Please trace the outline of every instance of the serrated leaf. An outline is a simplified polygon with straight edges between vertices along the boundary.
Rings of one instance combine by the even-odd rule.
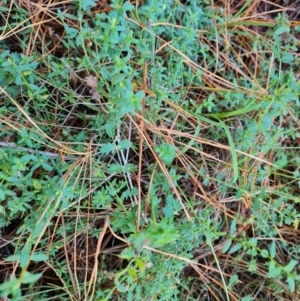
[[[111,174],[115,173],[119,173],[123,171],[123,168],[121,164],[110,164],[108,167],[108,172]]]
[[[113,123],[106,123],[104,127],[105,127],[105,130],[107,134],[110,138],[114,138],[115,136],[115,127]]]
[[[127,163],[123,168],[124,172],[127,173],[131,173],[136,171],[137,170],[137,166],[133,164],[129,163]]]
[[[124,140],[120,141],[118,145],[121,150],[127,149],[131,147],[131,142],[128,140]]]
[[[277,35],[278,36],[286,32],[289,32],[290,30],[290,29],[287,25],[283,25],[279,27],[278,27],[274,33],[274,35]]]
[[[115,150],[116,146],[115,144],[111,143],[107,143],[103,145],[102,146],[100,150],[101,153],[107,155]]]
[[[239,275],[235,274],[231,276],[229,280],[229,288],[233,288],[238,282],[238,276]]]
[[[163,162],[168,165],[171,164],[176,156],[176,150],[174,146],[170,144],[168,144],[164,142],[161,146],[157,146],[155,147],[155,151],[156,151]]]
[[[174,210],[172,206],[168,205],[166,205],[163,209],[163,213],[166,218],[170,218],[174,216]]]

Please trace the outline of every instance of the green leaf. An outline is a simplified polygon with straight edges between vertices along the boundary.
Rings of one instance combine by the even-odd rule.
[[[252,295],[248,295],[246,296],[239,300],[242,301],[253,301],[253,296]]]
[[[179,236],[174,226],[174,224],[166,222],[168,221],[164,219],[161,223],[154,225],[150,226],[149,240],[151,240],[153,244],[157,247],[170,243],[176,240]]]
[[[5,200],[5,193],[1,188],[0,190],[0,200],[3,201]]]
[[[224,245],[222,251],[224,253],[226,253],[228,251],[232,244],[232,239],[228,239]]]
[[[260,253],[263,258],[268,258],[269,257],[269,253],[267,249],[262,249]]]
[[[38,179],[33,179],[33,186],[35,190],[41,190],[43,187],[41,181],[37,180]]]
[[[80,5],[83,10],[86,11],[90,9],[90,7],[94,7],[96,5],[98,1],[96,0],[80,0]]]
[[[36,262],[45,261],[49,258],[48,257],[46,254],[40,253],[34,253],[31,258],[31,260]]]
[[[36,239],[38,236],[39,238],[39,236],[44,228],[46,226],[47,222],[43,220],[41,220],[36,226],[32,232],[32,239]]]
[[[135,270],[136,269],[131,268],[133,267],[128,267],[127,270],[128,270],[128,274],[135,280],[137,279],[137,274]]]
[[[238,276],[239,275],[235,274],[231,276],[229,280],[229,285],[228,285],[231,290],[238,282]]]
[[[5,261],[11,262],[16,261],[20,261],[21,255],[22,254],[13,254],[15,255],[11,255],[6,258],[5,257]]]
[[[108,171],[110,174],[119,173],[123,171],[123,166],[120,164],[110,164],[108,167]]]
[[[240,243],[235,244],[230,250],[229,253],[230,254],[234,253],[239,250],[244,246]]]
[[[115,281],[116,288],[119,292],[123,293],[128,291],[129,287],[126,285],[122,283],[118,282]]]
[[[107,143],[103,145],[102,146],[100,150],[101,153],[107,155],[112,152],[116,149],[116,145],[112,143]]]
[[[286,26],[288,25],[283,25],[279,27],[278,27],[274,33],[274,35],[278,36],[286,32],[289,32],[290,31],[290,27]]]
[[[220,113],[216,113],[206,114],[206,116],[208,116],[218,118],[223,118],[235,116],[241,115],[252,111],[260,109],[262,105],[261,104],[257,104],[255,105],[249,104],[249,105],[241,109],[239,109],[232,111]]]
[[[272,241],[271,245],[270,246],[270,254],[271,258],[274,258],[276,255],[276,246],[275,241]]]
[[[257,245],[257,239],[255,238],[250,238],[248,242],[249,242],[249,245],[253,246],[253,247]]]
[[[22,268],[26,267],[29,263],[30,259],[30,249],[29,244],[26,244],[21,252],[20,260],[20,264],[21,268]]]
[[[172,163],[176,156],[176,150],[174,146],[170,144],[163,142],[162,145],[158,146],[155,146],[155,151],[156,151],[163,162],[168,165]]]
[[[167,204],[163,209],[163,213],[166,218],[170,218],[174,216],[174,211],[173,207],[169,204]]]
[[[6,212],[4,207],[1,205],[0,206],[0,217],[2,215],[4,218],[6,216]],[[1,225],[0,227],[1,229]]]
[[[287,156],[286,154],[281,154],[280,159],[275,162],[275,164],[279,169],[280,167],[280,169],[285,167],[288,163]]]
[[[134,165],[129,163],[124,166],[118,163],[116,164],[109,164],[108,169],[108,171],[110,174],[123,172],[125,173],[129,173],[133,172],[137,170],[137,167]]]
[[[298,263],[298,261],[293,259],[287,264],[287,265],[283,267],[283,269],[286,273],[290,273]]]
[[[230,226],[230,235],[234,235],[235,231],[236,231],[236,227],[237,223],[235,219],[233,219]]]
[[[5,292],[7,291],[9,292],[14,290],[18,288],[19,288],[20,284],[18,279],[14,278],[11,278],[10,280],[1,284],[0,285],[0,290],[1,292]]]
[[[145,262],[140,259],[141,258],[136,257],[135,259],[135,263],[139,270],[143,270],[147,267],[146,266]]]
[[[295,291],[295,279],[293,277],[289,276],[286,281],[288,284],[289,288],[292,293]]]
[[[135,7],[127,1],[123,4],[123,7],[122,7],[124,11],[128,11],[134,9]]]
[[[43,161],[42,166],[46,171],[52,171],[53,169],[53,167],[49,164],[45,162],[44,163]]]
[[[123,259],[128,259],[126,260],[136,257],[136,255],[133,249],[134,248],[127,248],[121,253],[122,254],[118,256]]]
[[[271,278],[275,278],[276,279],[281,273],[281,268],[276,266],[275,262],[272,260],[269,264],[269,270],[267,276]]]
[[[133,164],[129,163],[128,163],[123,167],[123,171],[126,173],[131,173],[136,171],[137,170],[137,166]]]
[[[29,273],[31,272],[26,271],[24,275],[24,278],[22,279],[22,283],[25,284],[33,283],[37,281],[40,277],[41,279],[42,273],[35,274]]]
[[[115,124],[111,122],[107,122],[109,123],[106,123],[104,127],[107,134],[110,138],[114,138],[115,136]]]
[[[123,140],[119,142],[118,145],[121,150],[123,150],[127,149],[131,147],[131,142],[128,140]]]

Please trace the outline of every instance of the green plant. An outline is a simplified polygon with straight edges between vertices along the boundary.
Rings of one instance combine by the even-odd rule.
[[[299,188],[299,72],[298,39],[299,29],[292,9],[278,9],[277,4],[245,0],[237,4],[224,1],[156,1],[81,1],[63,2],[55,1],[42,4],[4,1],[0,9],[0,232],[6,244],[0,247],[0,294],[14,300],[50,300],[54,295],[63,300],[160,300],[274,300],[295,300],[299,290]]]

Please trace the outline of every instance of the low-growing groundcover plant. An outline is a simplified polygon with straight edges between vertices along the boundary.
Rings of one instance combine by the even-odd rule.
[[[298,300],[300,287],[299,252],[300,143],[299,94],[300,5],[294,1],[198,1],[157,0],[139,1],[102,0],[50,1],[3,1],[0,7],[0,230],[0,294],[4,300],[226,300]]]

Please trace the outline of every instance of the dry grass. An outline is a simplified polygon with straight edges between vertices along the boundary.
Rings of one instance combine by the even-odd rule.
[[[172,52],[190,74],[190,82],[167,92],[176,95],[181,88],[185,89],[185,98],[178,103],[167,98],[157,112],[143,98],[140,112],[125,115],[115,139],[118,143],[127,138],[135,147],[135,151],[120,151],[117,158],[109,155],[100,165],[98,157],[102,143],[98,143],[92,121],[99,112],[109,115],[107,105],[111,100],[97,94],[96,87],[102,79],[95,66],[93,74],[84,68],[77,70],[75,66],[69,66],[69,86],[62,87],[46,77],[56,69],[49,59],[51,55],[59,60],[86,55],[92,44],[88,37],[84,40],[85,48],[67,49],[63,41],[66,34],[64,26],[57,13],[58,8],[64,13],[64,23],[80,32],[82,24],[68,16],[77,14],[71,1],[27,1],[23,0],[0,5],[9,9],[1,12],[1,41],[12,51],[24,54],[24,58],[34,55],[39,67],[34,71],[40,78],[39,85],[46,86],[50,95],[44,110],[36,107],[34,101],[21,89],[15,98],[5,87],[0,87],[3,104],[9,103],[17,110],[6,115],[0,114],[1,130],[0,146],[6,148],[20,147],[23,151],[59,157],[62,166],[70,162],[70,167],[64,171],[57,185],[63,189],[70,186],[81,187],[81,192],[65,211],[61,209],[63,193],[51,196],[45,205],[34,209],[39,211],[39,235],[29,234],[28,229],[22,227],[26,216],[20,215],[1,230],[1,244],[0,279],[2,283],[12,276],[25,277],[25,271],[44,274],[34,287],[27,290],[30,294],[26,300],[37,300],[34,294],[49,287],[58,288],[62,295],[54,300],[96,300],[96,290],[112,289],[112,301],[123,298],[114,287],[118,272],[126,267],[126,261],[118,257],[125,248],[132,245],[127,234],[113,230],[113,211],[121,205],[126,214],[136,206],[136,233],[142,232],[148,227],[144,220],[151,219],[152,209],[150,202],[155,174],[163,174],[182,209],[175,220],[192,223],[201,211],[213,209],[212,221],[221,225],[219,230],[228,233],[232,219],[237,219],[237,230],[231,234],[241,241],[256,238],[260,249],[268,249],[272,241],[279,241],[275,259],[284,266],[294,257],[281,246],[299,246],[299,227],[295,219],[291,225],[276,225],[274,238],[257,235],[256,216],[267,213],[255,210],[257,195],[268,194],[262,202],[270,207],[275,206],[280,196],[288,195],[288,199],[277,211],[281,211],[290,204],[291,196],[299,201],[299,188],[293,174],[294,168],[276,169],[275,150],[256,153],[256,146],[267,142],[257,134],[251,148],[241,150],[231,147],[226,136],[219,134],[226,128],[233,137],[237,128],[246,132],[245,117],[261,123],[265,114],[263,109],[244,111],[234,107],[230,116],[215,118],[196,112],[196,108],[204,104],[211,93],[215,93],[214,103],[221,106],[225,93],[243,93],[244,97],[252,96],[256,103],[263,103],[272,93],[272,71],[279,68],[272,50],[253,51],[253,44],[257,41],[262,44],[273,45],[272,37],[266,33],[276,25],[275,19],[281,11],[286,13],[291,27],[299,26],[300,5],[291,1],[211,1],[212,11],[226,23],[222,26],[215,17],[214,24],[215,39],[211,39],[205,30],[198,32],[198,42],[208,48],[214,63],[199,55],[196,61],[172,45],[176,42],[154,34],[152,29],[160,26],[177,29],[187,29],[182,23],[154,22],[148,27],[136,17],[128,15],[126,20],[152,36],[157,41],[154,53],[162,58]],[[173,258],[189,265],[182,273],[183,279],[194,278],[183,291],[186,297],[181,300],[240,300],[242,296],[252,295],[254,300],[272,300],[277,287],[282,287],[281,300],[299,300],[299,292],[290,293],[284,279],[275,280],[267,277],[266,258],[256,257],[257,271],[251,275],[248,266],[251,256],[241,249],[238,255],[221,252],[229,238],[212,240],[209,248],[206,242],[194,246],[192,259],[143,244],[143,249],[158,254],[166,260]],[[122,172],[129,188],[137,187],[137,196],[127,199],[120,205],[115,199],[109,209],[97,210],[93,204],[93,193],[120,176],[106,175],[106,180],[95,186],[94,175],[116,159],[124,165],[130,163],[137,166],[136,173]],[[26,243],[25,239],[32,242],[31,257],[35,251],[49,255],[49,260],[35,264],[29,262],[22,270],[17,262],[5,262],[4,258]],[[176,155],[172,166],[183,178],[175,182],[169,167],[157,152],[156,145],[163,142],[173,146]],[[156,97],[154,89],[149,82],[150,66],[144,63],[140,78],[134,78],[136,90],[143,90],[146,96]],[[24,128],[35,134],[32,139],[39,143],[40,149],[18,146],[17,137]],[[99,1],[83,18],[88,23],[99,13],[106,13],[112,10],[108,1]],[[285,121],[271,120],[276,125],[295,124],[295,132],[299,132],[299,117],[290,109]],[[293,141],[278,136],[278,141],[284,151],[290,147],[299,148],[299,138]],[[13,25],[15,10],[26,11],[26,19]],[[228,288],[229,278],[235,274],[239,274],[239,280],[232,290]],[[262,164],[269,175],[257,187]],[[67,138],[81,134],[87,135],[84,143]],[[201,73],[202,85],[197,85],[193,79]],[[144,5],[144,1],[134,1],[137,10]],[[72,94],[76,102],[67,101],[68,92]],[[43,175],[43,170],[36,170],[35,179]],[[227,192],[221,192],[223,183],[228,183]],[[206,184],[199,172],[202,168],[206,176]],[[239,176],[234,183],[229,184],[237,171]],[[299,57],[299,42],[293,55]],[[160,204],[159,216],[163,216],[163,204]],[[165,202],[164,195],[158,191],[158,196]],[[192,101],[188,107],[183,103],[188,100]],[[67,273],[62,272],[61,267],[67,267]],[[86,101],[92,93],[94,100]],[[26,47],[21,46],[26,36]],[[148,171],[153,163],[153,173]],[[294,207],[300,212],[296,201]],[[300,70],[294,70],[297,77]],[[133,68],[137,62],[131,61]]]

